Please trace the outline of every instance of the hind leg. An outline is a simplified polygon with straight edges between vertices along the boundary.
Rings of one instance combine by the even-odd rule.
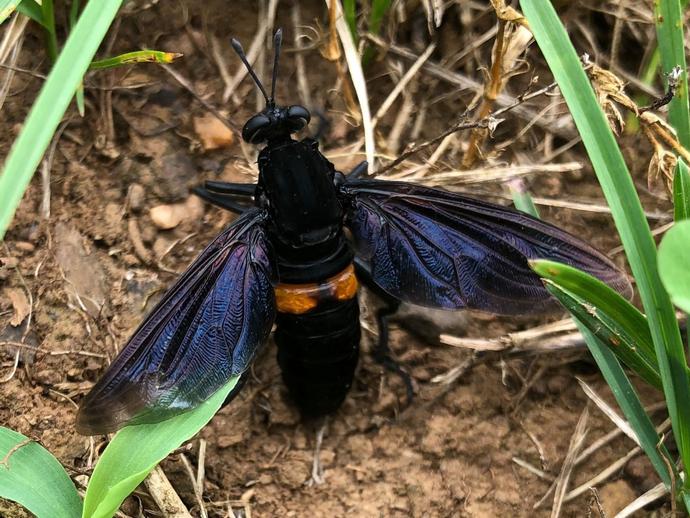
[[[389,346],[389,318],[394,315],[400,306],[401,302],[384,291],[379,286],[375,284],[368,269],[355,259],[355,271],[358,279],[380,298],[384,301],[385,305],[376,312],[376,318],[379,333],[377,343],[374,349],[373,354],[374,359],[380,364],[384,366],[387,370],[396,374],[401,378],[406,388],[407,404],[411,403],[414,396],[414,391],[411,377],[399,364],[392,356],[392,352]]]
[[[253,184],[241,184],[211,181],[206,181],[204,187],[198,186],[193,188],[193,193],[212,204],[235,213],[241,214],[255,205],[252,204],[241,203],[237,200],[243,198],[251,200],[253,197],[257,186]]]

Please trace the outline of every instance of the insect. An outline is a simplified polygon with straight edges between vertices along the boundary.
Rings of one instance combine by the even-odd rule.
[[[333,413],[343,402],[352,383],[359,354],[358,278],[393,299],[423,306],[453,310],[467,308],[508,315],[540,312],[554,303],[535,273],[529,269],[528,259],[545,258],[560,261],[589,272],[621,292],[630,292],[628,278],[606,257],[581,240],[552,225],[512,209],[449,192],[408,183],[363,178],[366,164],[360,164],[349,176],[335,170],[313,139],[293,140],[292,135],[310,123],[310,112],[300,105],[278,106],[274,99],[282,32],[275,34],[275,54],[270,97],[247,60],[238,41],[232,43],[267,102],[265,109],[251,117],[242,129],[245,142],[263,146],[258,155],[258,184],[209,182],[195,192],[213,204],[242,215],[210,243],[168,291],[134,333],[117,358],[80,405],[76,428],[85,435],[107,433],[129,424],[161,421],[198,406],[234,376],[243,376],[276,323],[275,339],[282,375],[291,395],[304,415],[317,416]],[[380,346],[385,349],[385,328]],[[385,325],[385,311],[378,320]]]

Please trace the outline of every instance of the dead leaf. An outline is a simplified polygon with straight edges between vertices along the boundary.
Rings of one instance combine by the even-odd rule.
[[[168,230],[176,227],[183,221],[192,221],[200,219],[203,214],[203,202],[196,196],[191,196],[183,203],[160,205],[156,206],[150,209],[150,216],[154,224],[159,228],[163,230]]]
[[[195,117],[193,122],[195,131],[199,138],[205,151],[228,147],[232,144],[234,137],[232,131],[216,117],[211,115],[205,115],[201,117]]]
[[[5,288],[3,291],[6,297],[9,298],[13,308],[13,315],[10,321],[10,325],[17,328],[29,314],[31,310],[28,299],[24,290],[17,288]]]
[[[95,255],[88,255],[84,247],[83,237],[77,230],[62,223],[57,223],[55,234],[57,244],[56,253],[56,258],[66,280],[66,289],[74,305],[83,309],[93,318],[97,318],[106,302],[105,275]]]

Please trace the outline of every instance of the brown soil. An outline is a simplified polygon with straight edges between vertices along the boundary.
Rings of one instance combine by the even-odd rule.
[[[12,375],[14,348],[0,347],[1,377],[0,423],[40,441],[76,476],[89,472],[90,455],[102,448],[104,437],[87,438],[77,435],[73,426],[77,405],[142,318],[151,302],[231,219],[229,214],[188,201],[181,211],[182,221],[171,230],[159,230],[148,211],[161,204],[185,202],[192,186],[206,179],[247,180],[255,171],[251,151],[235,143],[225,148],[207,150],[200,139],[204,131],[220,132],[201,105],[166,72],[150,64],[89,75],[85,118],[71,108],[50,169],[50,218],[40,218],[43,184],[38,173],[23,199],[0,254],[0,341],[23,341],[36,349],[23,349],[17,371]],[[303,423],[284,392],[272,342],[261,354],[240,397],[218,414],[199,436],[207,441],[204,501],[210,516],[238,516],[250,508],[252,516],[546,516],[550,513],[551,498],[536,511],[532,509],[551,485],[513,462],[517,457],[555,476],[559,471],[579,416],[589,401],[575,380],[576,375],[613,400],[585,351],[502,359],[499,354],[485,359],[449,386],[430,381],[469,358],[470,352],[418,339],[407,330],[394,325],[391,344],[399,361],[415,378],[418,397],[405,409],[402,382],[370,359],[372,332],[363,332],[364,353],[352,393],[338,413],[330,419],[321,449],[326,483],[308,486],[316,431],[314,423]],[[143,47],[182,52],[185,56],[172,67],[186,78],[199,96],[220,109],[238,128],[255,109],[254,89],[246,79],[235,91],[239,103],[221,101],[223,86],[208,39],[215,36],[232,75],[239,66],[227,43],[231,34],[249,45],[256,31],[256,2],[164,2],[122,17],[107,55]],[[332,123],[323,140],[326,151],[343,170],[362,158],[343,158],[345,147],[362,137],[361,129],[344,122],[345,106],[336,68],[315,49],[304,52],[312,108],[319,108]],[[417,138],[407,126],[401,142],[430,138],[456,121],[476,92],[459,90],[421,73],[416,84],[415,103],[427,102],[427,118]],[[583,172],[531,177],[531,192],[552,198],[602,200],[582,147],[576,146],[557,159],[585,163]],[[609,517],[658,481],[645,458],[638,457],[596,487]],[[434,62],[468,45],[495,24],[493,12],[453,7],[446,13]],[[0,149],[5,156],[42,82],[31,75],[16,74],[0,122]],[[609,216],[545,207],[541,214],[608,251],[618,244]],[[493,338],[546,321],[457,314],[467,337]],[[620,436],[575,469],[569,488],[580,485],[634,447],[631,440]],[[511,145],[499,160],[537,162],[543,153],[544,130],[534,128]],[[424,49],[428,35],[423,8],[409,7],[408,18],[394,34],[399,43]],[[200,514],[189,479],[178,454],[163,462],[164,470],[195,517]],[[367,70],[372,105],[376,110],[392,87],[385,61],[376,61]],[[567,10],[567,19],[586,23],[607,46],[612,17],[583,8]],[[40,33],[31,27],[17,66],[45,71]],[[298,104],[294,53],[286,52],[281,63],[280,100]],[[456,70],[482,81],[480,67],[489,64],[490,43],[482,46]],[[127,515],[157,516],[156,507],[143,488],[122,507]],[[586,446],[615,427],[595,407],[591,408]],[[303,25],[326,27],[324,2],[301,2]],[[526,122],[508,113],[489,147],[514,135]],[[562,516],[585,516],[591,511],[592,491],[566,504]],[[288,2],[281,2],[276,22],[286,29],[286,46],[291,48],[294,27]],[[537,48],[526,54],[544,85],[550,79]],[[396,105],[379,127],[379,144],[384,152]],[[451,149],[438,165],[443,169],[458,168],[459,154]],[[370,317],[372,298],[363,299],[366,328],[376,330]],[[645,160],[633,166],[639,185],[645,184]],[[194,439],[185,455],[196,466],[199,441]],[[500,192],[501,187],[482,184],[476,195]],[[0,504],[2,516],[20,516],[19,510]],[[19,327],[9,322],[19,313],[32,309]],[[525,76],[509,84],[511,92],[518,95]],[[532,105],[536,113],[551,100],[542,97]],[[658,401],[661,395],[642,389],[648,402]],[[653,196],[645,195],[653,208],[666,208]],[[468,134],[460,134],[457,146],[467,141]],[[555,136],[552,149],[566,142]],[[626,144],[640,149],[641,143],[631,139]]]

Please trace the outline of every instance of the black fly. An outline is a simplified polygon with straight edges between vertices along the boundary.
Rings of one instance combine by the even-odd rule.
[[[564,262],[588,272],[622,292],[630,293],[629,281],[609,259],[579,239],[554,226],[515,210],[445,191],[402,182],[361,179],[366,163],[347,176],[335,170],[313,139],[294,140],[291,135],[308,125],[311,113],[301,105],[279,106],[274,102],[281,37],[280,29],[275,36],[275,59],[270,97],[247,61],[239,41],[232,44],[266,99],[266,108],[249,119],[241,132],[245,142],[263,146],[258,157],[259,177],[257,185],[210,182],[196,191],[204,200],[242,215],[201,253],[137,329],[114,363],[83,401],[78,416],[77,428],[84,434],[108,433],[128,424],[160,421],[198,406],[235,375],[243,376],[275,323],[279,363],[291,395],[305,415],[316,416],[331,413],[341,405],[351,385],[358,359],[360,334],[357,294],[359,278],[392,299],[429,307],[453,310],[468,308],[501,314],[524,314],[542,311],[554,303],[538,278],[528,267],[528,259],[543,258]],[[342,231],[346,226],[352,241]]]

